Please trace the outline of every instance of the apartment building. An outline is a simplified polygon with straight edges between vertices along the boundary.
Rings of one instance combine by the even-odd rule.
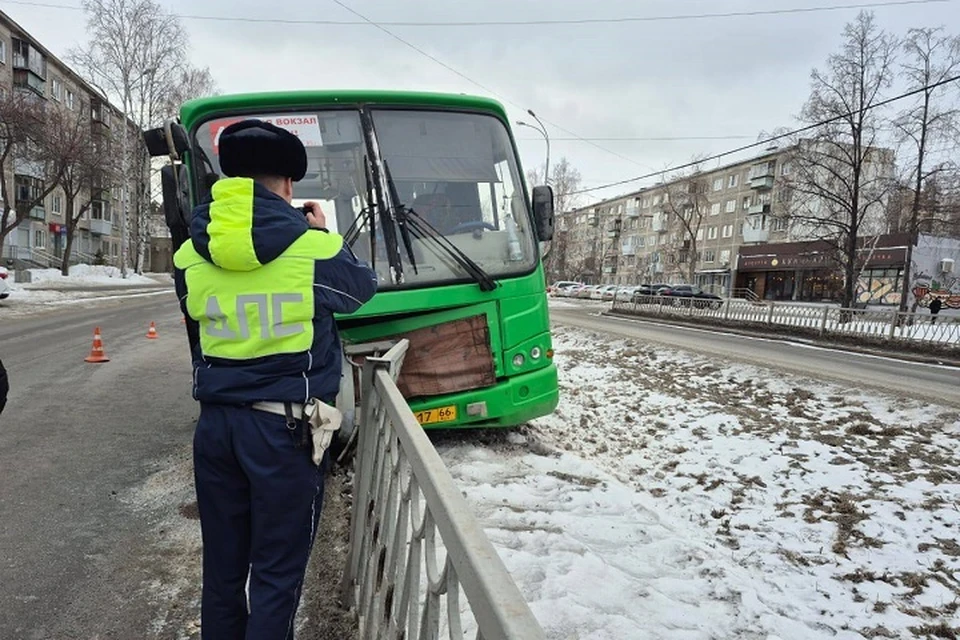
[[[100,90],[86,81],[55,56],[5,13],[0,12],[0,97],[18,91],[75,113],[76,117],[89,121],[95,145],[106,147],[106,143],[120,135],[125,121],[131,146],[139,139],[140,130],[109,102]],[[24,266],[58,266],[66,244],[67,222],[66,200],[62,189],[58,187],[48,194],[41,206],[34,207],[24,221],[6,237],[3,249],[3,259]],[[79,222],[71,250],[72,262],[119,264],[121,247],[120,233],[121,189],[95,178],[81,193],[74,206],[90,201],[90,207]],[[44,175],[42,169],[14,157],[8,160],[8,193],[15,195],[14,209],[18,209],[44,190]],[[126,186],[132,192],[136,185]]]
[[[566,255],[553,259],[556,279],[576,279],[595,284],[691,283],[719,295],[729,295],[735,287],[747,287],[757,283],[761,275],[755,271],[750,280],[736,278],[742,248],[750,246],[749,256],[764,255],[763,247],[810,240],[811,226],[797,224],[786,215],[798,207],[788,181],[793,169],[793,148],[770,148],[756,157],[708,170],[703,170],[559,215],[557,250]],[[893,155],[883,149],[871,171],[893,175]],[[881,203],[870,216],[881,222],[886,215]],[[761,269],[755,260],[753,270]]]

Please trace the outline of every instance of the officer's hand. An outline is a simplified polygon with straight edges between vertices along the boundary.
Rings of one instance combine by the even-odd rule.
[[[326,224],[325,215],[323,212],[319,203],[315,201],[309,201],[304,204],[309,210],[306,216],[307,221],[310,227],[318,229],[326,229]]]

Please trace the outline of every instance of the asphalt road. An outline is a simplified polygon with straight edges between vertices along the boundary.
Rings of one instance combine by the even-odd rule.
[[[847,351],[820,347],[798,341],[755,338],[705,329],[691,328],[648,320],[620,318],[600,315],[609,305],[574,302],[550,308],[552,322],[613,335],[637,339],[650,343],[679,348],[707,356],[714,356],[727,360],[757,365],[822,380],[828,380],[858,388],[862,387],[947,405],[960,407],[960,368],[910,362],[892,358],[858,354]]]
[[[32,639],[175,638],[195,612],[181,602],[166,602],[159,596],[167,586],[164,549],[157,547],[158,527],[172,515],[187,522],[177,511],[188,474],[174,491],[145,493],[145,486],[170,469],[171,461],[186,463],[198,406],[190,397],[191,374],[185,335],[172,289],[155,295],[72,306],[31,318],[6,321],[0,312],[0,355],[10,375],[11,391],[6,410],[0,417],[0,639]],[[89,364],[83,361],[90,352],[94,326],[100,326],[109,363]],[[160,339],[145,339],[150,321],[156,322]]]

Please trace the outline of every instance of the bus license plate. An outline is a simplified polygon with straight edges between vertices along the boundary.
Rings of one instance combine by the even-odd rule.
[[[419,423],[422,425],[454,421],[457,419],[457,409],[456,405],[450,405],[433,409],[414,412]]]

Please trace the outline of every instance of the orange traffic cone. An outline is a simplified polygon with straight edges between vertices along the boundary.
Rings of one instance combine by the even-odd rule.
[[[93,342],[90,355],[84,359],[86,362],[95,363],[101,363],[110,361],[105,355],[104,351],[99,327],[95,327]]]
[[[158,339],[158,334],[156,329],[155,322],[151,321],[146,337],[149,339]]]

